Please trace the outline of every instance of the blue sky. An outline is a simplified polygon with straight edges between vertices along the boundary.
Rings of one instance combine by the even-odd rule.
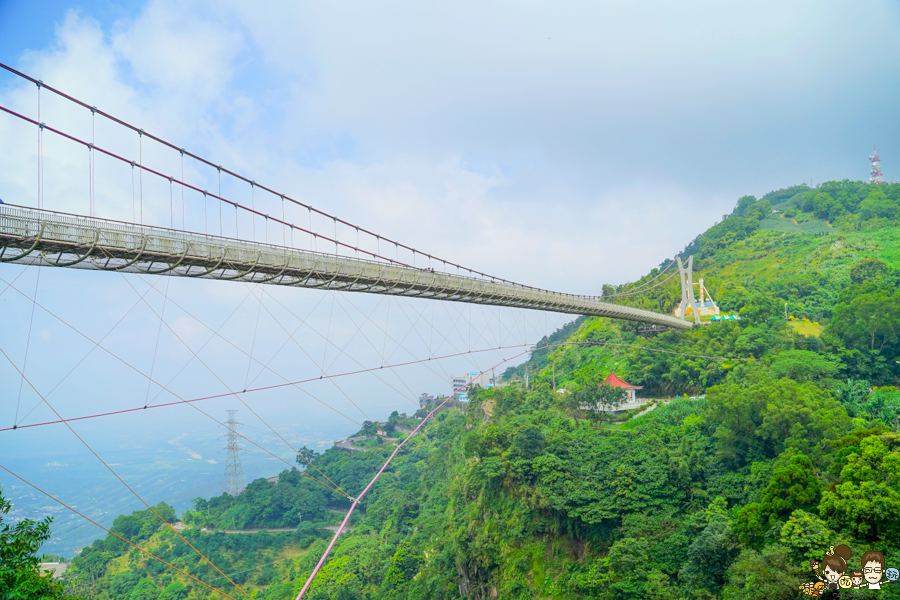
[[[886,179],[900,178],[900,36],[900,9],[895,2],[845,3],[799,2],[585,2],[323,3],[160,0],[128,3],[0,0],[0,60],[242,174],[412,246],[521,282],[576,293],[597,293],[602,284],[631,281],[674,254],[733,207],[737,198],[805,182],[867,178],[870,146],[877,143]],[[270,383],[360,364],[489,345],[501,339],[531,343],[561,324],[565,317],[513,311],[492,312],[424,303],[392,304],[370,297],[324,298],[318,291],[267,290],[264,298],[239,284],[156,280],[76,271],[53,272],[0,264],[0,277],[17,285],[0,296],[5,322],[0,342],[20,368],[26,359],[38,390],[50,391],[91,348],[60,321],[39,310],[32,322],[30,296],[95,340],[115,326],[108,350],[165,380],[190,363],[174,385],[186,397],[242,388],[251,378]],[[142,403],[150,393],[146,379],[100,351],[92,353],[54,393],[52,400],[66,416]],[[343,391],[379,419],[409,407],[412,394],[447,392],[447,374],[491,366],[502,357],[480,356],[398,374],[390,383],[350,379]],[[254,397],[255,406],[299,443],[327,443],[354,428],[294,389]],[[87,428],[104,453],[135,455],[133,442],[150,428],[166,430],[188,447],[216,439],[217,425],[189,410],[165,411],[115,421],[119,436],[103,436],[102,428]],[[37,156],[34,130],[2,115],[0,126],[0,199],[17,204],[36,204]],[[45,204],[55,210],[86,213],[87,167],[85,152],[50,137],[45,138]],[[100,216],[130,219],[134,195],[128,167],[97,159],[97,204]],[[96,123],[97,143],[176,176],[181,168],[178,157],[105,122]],[[90,114],[43,95],[41,120],[83,137],[92,136]],[[0,405],[0,427],[15,420],[16,407],[41,405],[7,363],[0,366],[0,397],[17,399]],[[50,428],[12,437],[0,431],[0,456],[24,444],[75,452],[68,432]],[[0,73],[0,104],[33,116],[36,108],[36,89]],[[167,226],[170,216],[167,184],[142,181],[147,221]],[[196,351],[209,336],[205,326],[222,326],[229,343],[217,339],[200,351],[210,370],[193,361],[178,336]],[[186,178],[209,190],[217,184],[213,170],[189,163]],[[201,199],[186,197],[187,228],[203,231]],[[226,180],[223,190],[244,203],[251,198],[246,185]],[[314,391],[325,401],[352,410],[341,390]],[[146,303],[125,314],[141,292],[158,313],[167,307],[165,328]],[[253,348],[275,371],[261,369],[244,354]],[[263,209],[281,212],[274,198],[254,197]],[[173,451],[168,436],[147,452]],[[309,314],[310,327],[303,329],[296,316]],[[220,417],[234,402],[211,407]],[[284,332],[301,327],[297,344]],[[175,309],[152,285],[184,308]],[[32,418],[49,418],[44,406]]]

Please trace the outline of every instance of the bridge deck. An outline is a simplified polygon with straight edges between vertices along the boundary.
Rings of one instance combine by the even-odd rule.
[[[314,252],[274,245],[68,214],[5,204],[0,206],[0,261],[49,266],[251,282],[264,284],[383,294],[543,310],[563,313],[618,318],[688,329],[692,324],[661,313],[600,301],[594,297],[565,294],[518,285],[325,253]]]

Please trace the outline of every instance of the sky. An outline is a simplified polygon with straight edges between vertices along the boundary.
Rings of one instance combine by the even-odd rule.
[[[868,177],[868,156],[876,143],[887,181],[900,175],[900,97],[900,6],[887,0],[861,4],[826,2],[433,2],[325,3],[153,0],[146,2],[0,0],[0,61],[227,168],[374,231],[420,249],[511,280],[564,292],[597,294],[603,284],[631,282],[676,253],[732,209],[737,199],[797,184]],[[531,344],[572,317],[515,311],[230,284],[0,265],[1,348],[10,356],[0,367],[0,426],[51,419],[53,413],[16,369],[65,416],[226,392],[370,366],[503,344]],[[516,354],[513,350],[445,360],[436,367],[417,366],[384,378],[347,378],[344,387],[290,388],[247,395],[251,405],[296,443],[322,446],[354,431],[363,414],[383,419],[393,410],[414,410],[417,393],[446,393],[448,374],[489,368]],[[209,484],[201,492],[214,494],[219,475],[208,468],[222,427],[191,409],[177,406],[82,426],[85,437],[110,459],[176,461]],[[97,215],[217,233],[219,208],[152,178],[135,178],[128,166],[100,157],[92,164]],[[219,182],[214,172],[44,92],[40,98],[40,120],[121,154],[212,191]],[[46,133],[43,142],[43,206],[83,215],[90,209],[87,151]],[[0,114],[0,200],[35,207],[39,201],[36,128]],[[68,481],[52,474],[58,465],[95,461],[62,425],[0,433],[0,456],[16,456],[13,466],[33,469],[34,448],[70,459],[40,461],[39,482]],[[37,88],[0,73],[0,105],[37,119]],[[278,214],[280,202],[226,177],[222,194]],[[225,214],[222,228],[260,239],[279,240],[283,231]],[[231,398],[203,403],[220,420],[229,407],[250,418],[249,407]],[[109,472],[78,470],[93,489]],[[287,219],[300,223],[309,216],[289,205]],[[156,502],[175,493],[171,486],[154,494]],[[18,507],[41,507],[22,496]],[[252,417],[247,427],[267,428]]]

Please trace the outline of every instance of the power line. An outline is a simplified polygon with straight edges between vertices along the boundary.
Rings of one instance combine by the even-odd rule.
[[[141,552],[175,570],[189,578],[214,591],[232,600],[236,600],[234,597],[202,581],[141,547],[95,521],[37,486],[4,466],[0,464],[0,468],[67,509],[110,534],[118,538]],[[229,577],[223,575],[227,579]]]
[[[217,571],[223,575],[222,571],[210,560],[177,531],[148,503],[112,469],[112,467],[102,459],[86,441],[66,422],[66,426],[87,449],[142,503],[164,524],[192,549],[199,556]],[[29,386],[43,401],[59,419],[63,419],[57,411],[18,368],[15,364],[1,347],[0,351],[11,365],[18,371]],[[226,576],[226,579],[240,591],[249,599],[250,597],[241,587]]]

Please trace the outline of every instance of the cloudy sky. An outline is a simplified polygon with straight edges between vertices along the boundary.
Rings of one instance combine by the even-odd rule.
[[[307,3],[156,0],[145,2],[0,0],[0,61],[254,180],[411,246],[517,281],[572,293],[597,293],[602,284],[631,281],[674,254],[733,207],[737,198],[796,184],[868,177],[867,155],[877,143],[887,180],[900,176],[900,35],[900,7],[894,2],[452,2]],[[259,290],[237,284],[141,278],[74,271],[56,272],[3,264],[0,302],[8,327],[0,328],[0,346],[67,415],[140,404],[160,392],[144,375],[173,383],[184,398],[347,369],[508,341],[531,343],[566,320],[558,316],[326,295],[312,291]],[[313,392],[350,414],[350,396],[376,418],[408,408],[413,391],[445,392],[447,373],[488,367],[509,355],[497,355],[398,374],[388,383],[367,380]],[[128,156],[178,176],[180,158],[130,134],[44,93],[40,120]],[[36,130],[3,114],[0,118],[0,198],[10,204],[37,205]],[[44,142],[44,206],[58,210],[88,212],[87,152],[48,135]],[[335,439],[355,426],[314,403],[284,417],[297,398],[281,392],[264,396],[259,406],[303,443]],[[135,196],[128,167],[97,159],[95,191],[98,215],[130,220]],[[184,447],[200,448],[187,431],[215,440],[216,425],[188,411],[151,416],[117,421],[114,447],[143,426],[168,424]],[[20,412],[37,406],[31,419],[53,417],[8,362],[0,366],[0,427],[22,421]],[[0,104],[37,118],[37,91],[33,85],[0,73]],[[139,180],[146,221],[166,225],[170,219],[168,185]],[[202,199],[187,197],[184,210],[188,229],[204,230]],[[212,170],[188,163],[185,177],[207,190],[218,183]],[[0,450],[56,441],[47,435],[14,440],[0,432]],[[251,194],[247,186],[226,180],[223,192],[245,203]],[[62,321],[97,341],[112,329],[104,355]],[[299,342],[287,336],[310,314]],[[256,198],[273,213],[281,209],[271,198]],[[100,426],[92,430],[99,445],[108,440]],[[228,336],[210,341],[208,325]],[[34,295],[55,317],[30,303]]]
[[[153,1],[147,3],[69,2],[30,3],[0,1],[0,55],[4,61],[157,134],[270,185],[410,244],[525,282],[591,294],[603,283],[630,280],[674,253],[733,206],[736,198],[802,182],[867,177],[867,153],[877,142],[889,179],[893,155],[899,158],[897,111],[900,8],[893,1],[860,5],[812,2],[577,3],[344,3]],[[7,96],[18,84],[5,78]]]

